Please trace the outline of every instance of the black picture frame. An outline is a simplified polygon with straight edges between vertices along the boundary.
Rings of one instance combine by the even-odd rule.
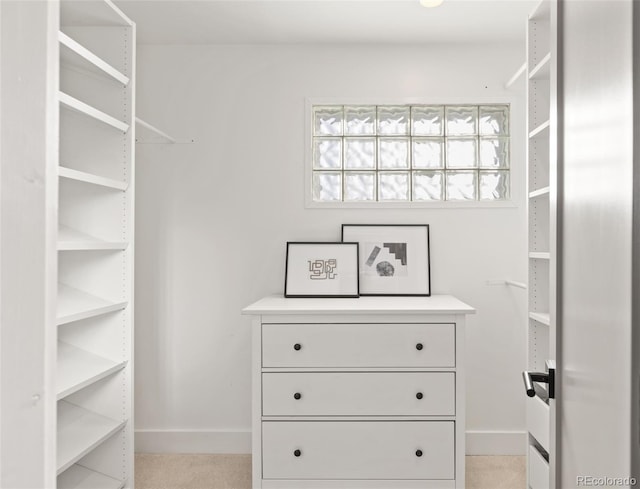
[[[361,256],[359,263],[360,283],[360,296],[383,296],[426,297],[431,296],[430,230],[429,224],[342,224],[341,233],[341,240],[356,241],[360,244],[359,252]],[[371,268],[376,260],[378,255],[383,249],[387,255],[395,255],[395,259],[401,261],[399,269],[403,270],[404,278],[399,276],[391,280],[385,285],[386,278],[394,276],[395,270],[392,263],[387,260],[382,268],[377,268],[384,263],[379,261],[374,272]],[[417,230],[421,227],[424,231],[424,237],[420,239],[425,249],[420,250],[420,242],[411,247],[406,240],[414,233],[416,237],[422,232]],[[417,272],[411,272],[410,265],[412,261],[416,261]],[[372,247],[372,241],[385,245]],[[395,245],[399,245],[395,250],[389,245]],[[393,228],[397,230],[396,237],[394,237]],[[408,275],[412,277],[413,281],[407,280]],[[396,252],[401,254],[401,258],[397,258]]]
[[[286,243],[284,298],[358,298],[360,281],[359,266],[359,244],[355,242],[308,242],[295,241]],[[302,247],[307,247],[311,253],[314,247],[317,247],[315,260],[313,264],[305,256],[297,254]],[[334,246],[336,255],[327,255],[329,248]],[[339,254],[341,261],[337,264],[330,264],[330,260],[336,260]],[[301,265],[303,261],[308,261],[308,267],[303,271]],[[331,283],[327,280],[333,280],[339,275],[341,282]],[[339,272],[335,273],[335,268],[328,268],[339,266]],[[347,259],[346,267],[340,265]],[[327,256],[336,256],[328,260]],[[313,257],[310,253],[307,257]],[[317,263],[321,268],[316,267]],[[343,248],[340,253],[339,248]]]

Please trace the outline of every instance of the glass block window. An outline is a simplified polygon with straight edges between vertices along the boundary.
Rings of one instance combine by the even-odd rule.
[[[507,200],[510,196],[510,165],[509,104],[490,105],[326,105],[313,107],[312,175],[313,201],[320,202],[421,202],[446,201],[486,201]]]

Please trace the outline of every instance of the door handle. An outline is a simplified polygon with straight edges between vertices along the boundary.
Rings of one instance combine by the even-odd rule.
[[[548,383],[549,379],[549,375],[547,373],[537,372],[524,371],[522,373],[526,392],[527,396],[531,397],[535,397],[535,391],[533,382],[539,382]]]
[[[548,395],[550,399],[555,399],[555,362],[547,360],[546,365],[547,372],[536,372],[524,371],[522,374],[527,396],[531,397],[535,397],[535,391],[534,382],[548,383]]]

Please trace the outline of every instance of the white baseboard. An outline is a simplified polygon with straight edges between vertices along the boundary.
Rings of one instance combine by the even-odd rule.
[[[141,453],[183,453],[236,454],[251,454],[251,430],[146,430],[135,430],[135,451]]]
[[[135,451],[142,453],[174,453],[247,454],[251,452],[251,430],[146,430],[135,430]],[[466,455],[525,455],[526,447],[526,432],[510,431],[466,431]]]
[[[526,455],[527,433],[524,431],[466,431],[466,455]]]

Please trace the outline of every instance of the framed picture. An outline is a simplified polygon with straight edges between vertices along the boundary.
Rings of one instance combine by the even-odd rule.
[[[431,296],[430,272],[429,225],[388,225],[342,224],[342,240],[346,242],[358,242],[360,246],[359,250],[360,296]]]
[[[359,297],[359,275],[358,271],[359,255],[359,247],[357,242],[287,242],[284,296],[288,298],[354,298]]]

